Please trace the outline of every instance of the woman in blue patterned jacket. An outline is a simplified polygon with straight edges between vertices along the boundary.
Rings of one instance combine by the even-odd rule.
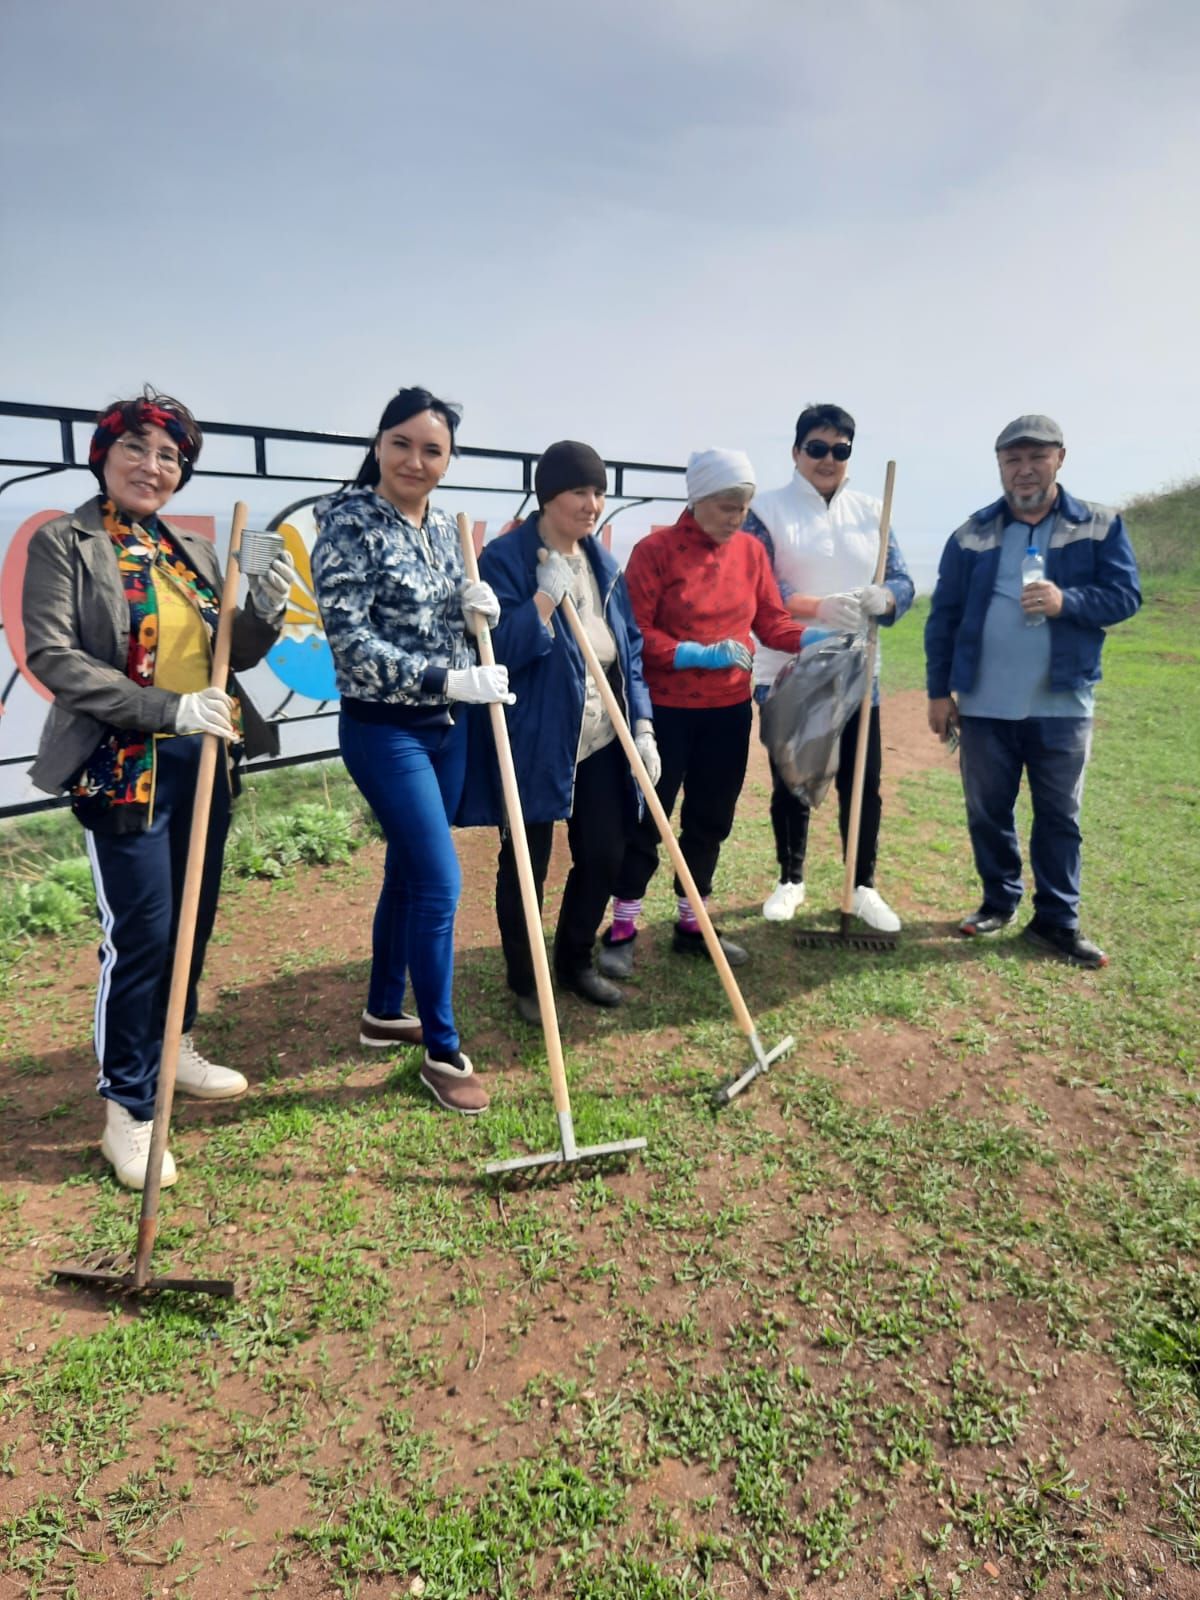
[[[451,715],[455,702],[510,702],[506,668],[474,666],[465,636],[480,616],[495,624],[500,608],[487,584],[467,584],[454,521],[428,501],[450,464],[460,412],[421,388],[399,390],[386,407],[355,483],[318,502],[314,510],[319,530],[312,561],[315,590],[332,653],[341,700],[339,738],[345,765],[379,820],[387,842],[384,882],[374,919],[372,972],[359,1041],[377,1047],[424,1043],[421,1081],[443,1107],[470,1114],[486,1109],[488,1100],[460,1043],[452,1008],[453,938],[461,875],[449,828],[462,792],[466,761],[465,724]],[[404,1011],[406,977],[411,983],[417,1017]]]

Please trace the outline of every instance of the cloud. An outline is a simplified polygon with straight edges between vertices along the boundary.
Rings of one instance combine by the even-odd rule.
[[[209,415],[350,430],[369,428],[387,392],[414,378],[465,402],[468,442],[528,448],[560,435],[589,437],[610,454],[672,460],[712,440],[748,447],[766,481],[787,471],[790,422],[805,400],[835,398],[860,416],[857,481],[875,486],[887,454],[900,459],[898,517],[931,545],[993,489],[989,442],[1009,414],[1047,408],[1069,428],[1071,487],[1103,499],[1196,471],[1194,287],[1200,262],[1200,225],[1190,198],[1200,157],[1192,78],[1200,8],[1164,0],[1010,0],[1003,8],[923,0],[903,7],[863,0],[830,10],[783,0],[615,0],[601,13],[528,0],[422,11],[388,4],[217,0],[188,12],[25,2],[10,20],[0,116],[9,222],[0,257],[0,307],[10,393],[86,405],[152,377]]]

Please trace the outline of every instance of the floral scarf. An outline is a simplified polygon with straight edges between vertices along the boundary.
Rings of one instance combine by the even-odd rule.
[[[158,636],[158,610],[153,577],[157,575],[176,585],[199,613],[213,642],[216,630],[219,598],[191,567],[165,527],[154,516],[139,524],[118,510],[111,500],[105,499],[102,510],[104,526],[116,550],[119,571],[130,612],[130,630],[126,672],[132,681],[144,687],[153,687]],[[140,828],[152,801],[154,781],[154,738],[138,730],[110,729],[92,754],[72,789],[73,810],[86,827],[99,824],[116,832]]]

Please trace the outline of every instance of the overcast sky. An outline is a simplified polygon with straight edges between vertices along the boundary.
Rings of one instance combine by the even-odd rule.
[[[194,6],[6,0],[0,43],[3,233],[0,261],[0,397],[94,407],[151,379],[209,418],[368,432],[393,389],[416,381],[464,404],[463,443],[530,449],[573,435],[612,455],[673,462],[710,443],[747,448],[767,485],[789,475],[792,421],[805,402],[835,399],[859,418],[854,481],[879,493],[885,457],[898,458],[896,523],[902,544],[933,551],[962,517],[994,494],[993,436],[1013,414],[1044,409],[1064,424],[1070,453],[1063,481],[1086,498],[1116,500],[1198,472],[1199,7],[1194,0],[920,0],[816,5],[799,0],[609,0],[604,6],[472,0],[441,6],[393,0],[208,0]]]

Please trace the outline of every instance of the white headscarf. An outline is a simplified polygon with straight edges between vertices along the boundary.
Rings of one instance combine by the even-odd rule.
[[[717,448],[694,452],[689,456],[686,472],[688,501],[692,506],[699,500],[739,487],[753,490],[756,486],[756,475],[748,456],[740,451]]]

